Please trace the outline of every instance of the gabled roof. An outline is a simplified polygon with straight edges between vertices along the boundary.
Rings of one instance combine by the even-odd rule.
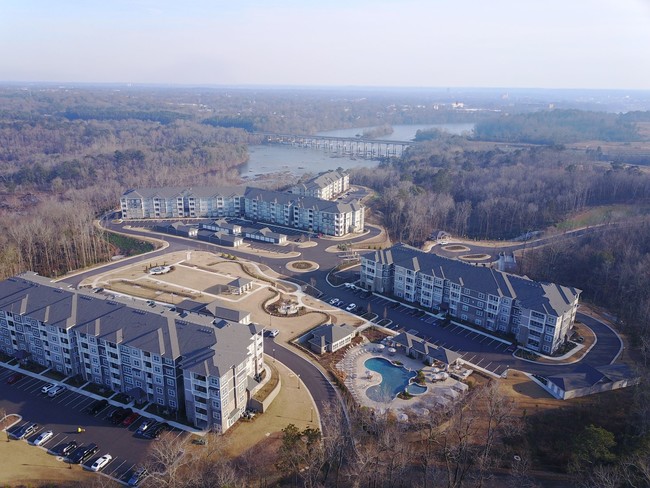
[[[318,175],[300,184],[296,185],[296,187],[301,187],[307,190],[321,189],[339,180],[343,179],[346,175],[345,173],[335,170],[333,171],[325,172]]]
[[[248,347],[254,334],[261,332],[263,328],[253,324],[245,325],[222,320],[215,324],[212,317],[189,314],[181,316],[166,307],[158,306],[151,307],[142,302],[118,299],[108,300],[82,290],[71,290],[31,272],[0,282],[0,309],[29,316],[50,325],[94,336],[116,344],[129,346],[174,360],[180,360],[189,368],[200,373],[221,376],[229,368],[242,362],[248,356]]]
[[[386,265],[393,265],[424,274],[444,279],[479,292],[500,297],[507,297],[518,301],[526,308],[550,315],[560,316],[572,307],[574,299],[580,294],[581,290],[552,283],[537,282],[528,278],[507,273],[489,267],[477,266],[426,252],[401,243],[387,249],[366,253],[361,257]]]
[[[331,201],[309,196],[301,196],[294,194],[268,190],[257,188],[247,187],[244,195],[247,199],[268,202],[273,202],[284,205],[290,205],[322,212],[339,214],[359,210],[363,207],[358,201],[350,203],[333,202]]]
[[[448,365],[453,363],[462,356],[455,352],[428,342],[413,335],[403,332],[389,339],[392,341],[416,351],[423,355],[442,362]]]
[[[214,186],[209,187],[205,186],[193,187],[169,187],[151,188],[129,189],[121,196],[124,198],[142,198],[147,199],[156,198],[171,199],[169,198],[188,197],[203,198],[240,196],[244,190],[243,187],[225,185],[216,187]]]
[[[311,337],[308,342],[322,348],[323,344],[329,345],[339,341],[351,335],[355,335],[358,331],[355,327],[344,324],[340,325],[328,324],[324,324],[315,328],[310,331]]]
[[[570,372],[546,377],[547,380],[565,392],[585,388],[589,388],[604,383],[609,383],[626,379],[631,380],[638,377],[627,364],[608,365],[596,367],[591,366],[585,363],[581,363]]]

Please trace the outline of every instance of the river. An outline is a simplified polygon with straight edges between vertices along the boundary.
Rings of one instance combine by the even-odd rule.
[[[248,162],[240,167],[240,175],[243,179],[251,181],[258,179],[278,179],[285,178],[289,180],[295,179],[308,172],[316,174],[325,171],[334,170],[340,167],[345,170],[360,167],[372,168],[378,165],[378,161],[351,158],[342,156],[332,157],[329,153],[316,149],[276,145],[253,145],[248,148],[250,157]],[[468,123],[458,123],[454,124],[435,124],[393,125],[394,133],[376,138],[383,140],[406,141],[412,140],[418,130],[437,128],[455,134],[460,134],[473,131],[474,124]],[[319,132],[318,135],[341,137],[354,137],[370,127]]]

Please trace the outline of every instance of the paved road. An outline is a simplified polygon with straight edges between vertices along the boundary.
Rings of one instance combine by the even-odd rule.
[[[154,441],[134,435],[145,418],[142,417],[129,426],[113,425],[108,421],[108,417],[117,407],[113,405],[108,406],[94,415],[85,414],[85,409],[95,402],[94,398],[68,389],[54,398],[41,393],[41,388],[49,382],[27,375],[14,384],[10,385],[6,383],[8,377],[12,375],[13,371],[0,365],[0,408],[7,412],[22,415],[22,421],[11,430],[16,429],[23,424],[35,422],[40,425],[37,433],[28,437],[27,441],[32,441],[41,431],[52,430],[55,435],[43,446],[54,455],[58,455],[64,445],[74,439],[80,446],[95,442],[99,447],[99,451],[83,465],[89,466],[100,456],[109,453],[114,457],[103,472],[116,479],[127,480],[136,465],[144,461],[151,445]],[[78,433],[79,426],[84,428],[86,432]],[[180,431],[172,431],[177,435],[185,435]]]
[[[307,282],[315,279],[316,287],[325,294],[322,298],[337,297],[348,303],[355,303],[367,311],[368,303],[374,312],[393,321],[407,331],[411,330],[433,342],[460,353],[464,359],[496,374],[500,374],[509,368],[545,375],[567,372],[575,367],[570,365],[546,365],[519,360],[507,351],[507,345],[462,327],[455,326],[443,328],[427,317],[415,318],[408,307],[390,308],[390,302],[374,296],[368,299],[360,298],[359,293],[344,287],[332,287],[326,280],[329,270],[341,262],[340,254],[324,252],[326,248],[341,242],[325,238],[315,240],[316,246],[296,250],[302,254],[300,259],[311,260],[319,263],[319,269],[308,273],[293,273],[285,267],[286,262],[296,258],[254,256],[228,248],[229,253],[261,263],[282,274]],[[319,409],[326,403],[336,398],[331,387],[316,368],[299,356],[287,349],[276,346],[277,358],[300,376],[311,392]],[[583,361],[595,366],[609,364],[616,359],[620,348],[620,340],[611,329],[590,317],[579,315],[580,320],[590,326],[598,336],[597,343]],[[136,257],[135,261],[171,252],[192,249],[201,249],[219,252],[225,249],[208,243],[171,236],[157,234],[170,244],[168,248],[143,257]],[[591,228],[517,244],[504,248],[472,246],[472,253],[484,252],[490,254],[504,250],[510,251],[525,247],[537,247],[559,240],[578,237],[597,229]],[[98,273],[96,269],[62,280],[75,286],[87,277]],[[136,228],[124,229],[126,224],[108,225],[135,236],[153,236]],[[380,231],[370,226],[370,233],[344,242],[355,242],[376,236]],[[102,269],[109,270],[124,266],[126,260],[110,264]]]
[[[334,406],[338,404],[339,400],[337,393],[333,387],[316,366],[299,355],[291,351],[285,346],[274,342],[275,340],[266,336],[264,346],[265,353],[281,362],[296,374],[305,383],[320,413],[326,405]]]

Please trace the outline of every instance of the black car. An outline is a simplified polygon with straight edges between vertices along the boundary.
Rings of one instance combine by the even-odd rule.
[[[66,444],[63,447],[60,452],[62,456],[67,456],[71,454],[78,447],[78,443],[75,441],[71,441]]]
[[[26,424],[22,426],[11,434],[11,436],[19,440],[24,438],[30,435],[35,433],[38,428],[38,424],[34,423]]]
[[[165,423],[161,423],[163,424],[159,424],[145,432],[144,436],[149,438],[156,439],[164,432],[168,430],[169,430],[169,425]]]
[[[70,462],[76,464],[80,464],[85,462],[97,452],[99,448],[96,444],[92,443],[87,446],[82,446],[76,449],[69,458]]]
[[[132,409],[125,409],[121,407],[120,407],[114,411],[111,416],[110,419],[113,424],[119,424],[127,417],[132,413]]]
[[[139,467],[134,471],[128,481],[128,485],[131,486],[136,486],[147,476],[147,472],[146,468],[142,467]]]
[[[98,400],[88,407],[88,409],[86,410],[88,414],[94,415],[96,414],[107,406],[108,406],[108,401],[105,399],[101,399],[103,400]]]

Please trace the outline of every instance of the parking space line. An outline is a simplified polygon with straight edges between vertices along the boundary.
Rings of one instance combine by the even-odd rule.
[[[108,473],[111,476],[117,471],[119,470],[121,466],[125,464],[127,461],[125,458],[116,468]],[[115,463],[118,458],[116,457],[117,458],[113,458],[109,464],[112,467]],[[106,471],[104,468],[104,472],[106,473]]]
[[[471,363],[476,356],[476,354],[475,354],[468,360],[467,361]]]
[[[483,366],[484,369],[488,369],[489,371],[489,367],[492,363],[493,362],[488,362],[487,365]]]

